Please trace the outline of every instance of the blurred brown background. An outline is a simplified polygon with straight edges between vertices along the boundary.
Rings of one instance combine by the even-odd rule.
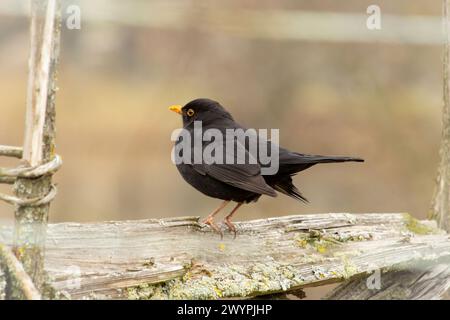
[[[311,203],[306,205],[283,196],[274,199],[262,198],[257,204],[244,206],[236,220],[316,212],[409,212],[420,219],[426,216],[433,188],[440,135],[441,89],[441,46],[425,36],[417,44],[412,40],[385,41],[332,39],[306,40],[278,36],[276,32],[256,34],[246,30],[246,12],[259,12],[261,26],[251,23],[253,30],[270,29],[270,19],[264,25],[264,16],[276,12],[315,12],[366,15],[366,8],[375,1],[290,1],[286,0],[244,1],[128,1],[117,10],[112,10],[120,1],[106,1],[65,1],[65,6],[75,3],[81,5],[82,21],[81,30],[63,30],[57,101],[57,150],[64,160],[64,167],[55,177],[59,186],[59,194],[52,206],[50,221],[89,221],[149,218],[189,215],[205,215],[219,202],[200,194],[183,181],[170,159],[172,130],[180,126],[181,119],[166,109],[170,104],[183,104],[197,97],[207,97],[220,101],[244,126],[260,128],[280,128],[282,146],[304,153],[350,155],[365,157],[365,164],[341,164],[317,166],[297,176],[295,182]],[[23,136],[29,36],[27,17],[20,14],[22,9],[0,5],[0,144],[21,145]],[[423,16],[439,19],[441,8],[439,1],[376,1],[383,13],[399,16]],[[11,223],[13,208],[0,202],[0,222]],[[308,34],[320,30],[300,19],[298,28]],[[0,166],[14,166],[16,161],[0,159]],[[363,19],[353,27],[354,32],[366,28]],[[392,34],[388,27],[381,26],[386,36]],[[10,192],[9,186],[1,186],[0,191]]]

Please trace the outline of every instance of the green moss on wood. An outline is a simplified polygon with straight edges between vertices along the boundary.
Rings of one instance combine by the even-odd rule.
[[[409,214],[408,213],[404,213],[403,215],[405,220],[405,225],[408,231],[409,231],[415,234],[420,235],[435,234],[439,232],[438,229],[434,228],[431,227],[422,223],[418,220],[413,217]]]

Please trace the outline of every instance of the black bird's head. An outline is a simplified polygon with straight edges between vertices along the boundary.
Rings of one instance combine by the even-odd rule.
[[[211,121],[222,119],[228,119],[233,120],[231,114],[222,106],[216,101],[204,98],[200,98],[191,101],[184,106],[176,105],[169,107],[169,111],[170,110],[179,114],[182,116],[183,124],[184,128],[195,121],[201,121],[204,123],[213,122]]]

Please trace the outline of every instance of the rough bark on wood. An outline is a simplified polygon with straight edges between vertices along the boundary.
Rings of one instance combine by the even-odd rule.
[[[59,0],[32,0],[31,5],[31,50],[29,64],[29,73],[26,118],[26,124],[23,157],[24,166],[35,166],[50,161],[54,156],[55,140],[55,130],[54,126],[55,112],[56,70],[58,58],[61,20],[60,5]],[[30,276],[39,290],[43,290],[44,278],[44,248],[47,222],[48,218],[49,204],[38,206],[17,206],[15,214],[14,243],[14,251],[18,258],[23,264],[26,271]],[[26,178],[18,178],[14,185],[14,190],[17,196],[22,199],[31,199],[47,195],[51,189],[51,175],[45,175],[39,178],[30,179]]]
[[[231,297],[252,297],[340,281],[378,269],[414,268],[424,261],[442,263],[450,258],[450,240],[447,234],[437,229],[429,222],[419,222],[406,214],[314,214],[309,215],[280,217],[236,223],[238,230],[238,237],[233,241],[233,235],[226,234],[223,240],[208,228],[198,222],[198,218],[192,217],[82,224],[68,223],[49,225],[47,242],[46,267],[55,289],[73,298],[175,299],[179,298],[212,299]],[[0,241],[8,241],[8,230],[4,229],[0,234]]]

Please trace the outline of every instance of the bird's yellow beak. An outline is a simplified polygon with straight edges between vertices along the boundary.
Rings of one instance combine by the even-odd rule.
[[[181,112],[182,106],[178,105],[173,105],[169,107],[169,110],[175,112],[179,114],[182,114],[182,110]]]

